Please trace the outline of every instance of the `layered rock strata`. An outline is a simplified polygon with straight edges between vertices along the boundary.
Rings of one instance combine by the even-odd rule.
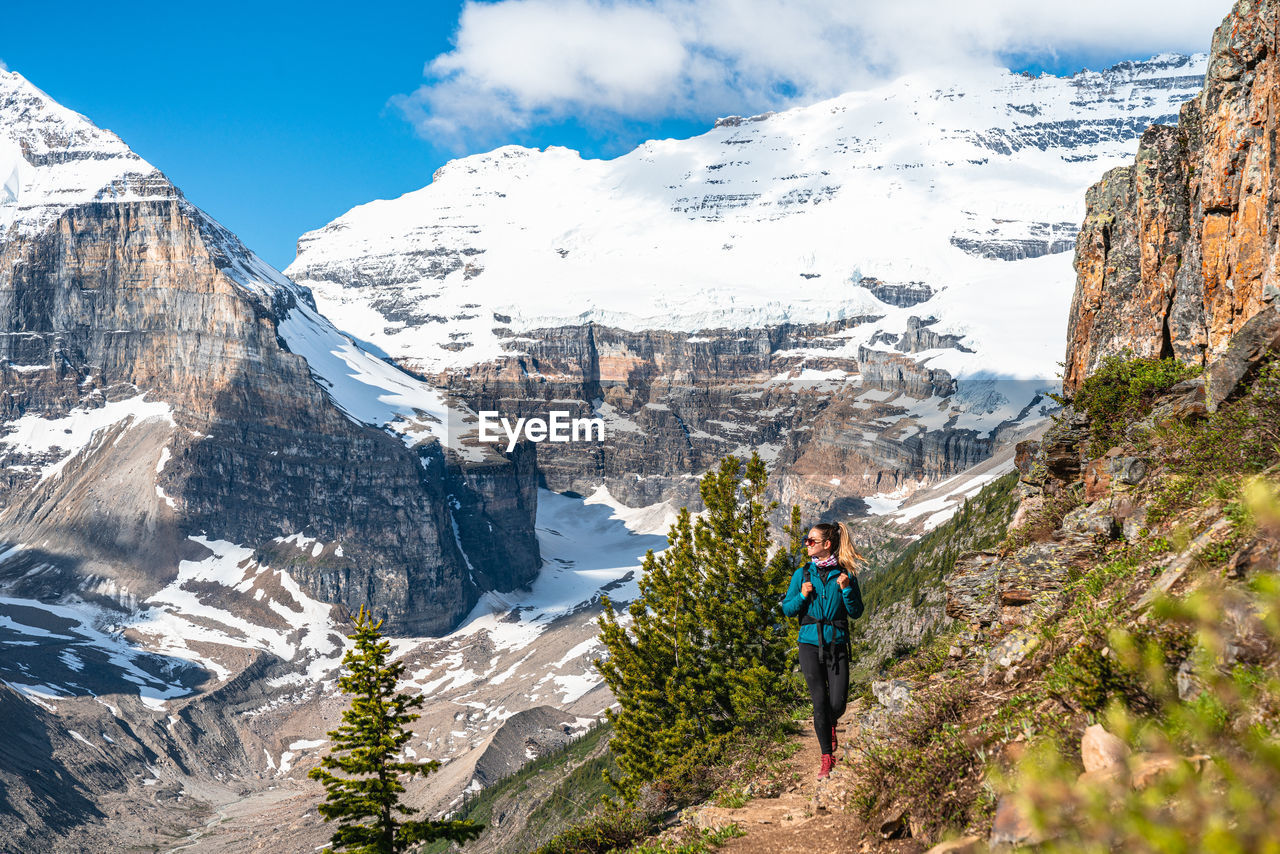
[[[475,410],[499,411],[505,418],[544,417],[553,409],[603,421],[605,441],[537,444],[537,474],[550,489],[588,494],[603,484],[613,496],[635,507],[667,500],[698,506],[697,481],[691,474],[705,470],[727,453],[745,455],[758,448],[775,467],[778,495],[813,512],[844,517],[865,511],[861,496],[954,474],[989,456],[995,437],[992,430],[956,426],[960,402],[943,400],[956,392],[956,382],[945,370],[929,368],[900,352],[860,346],[852,359],[845,344],[848,332],[879,319],[874,315],[825,324],[796,324],[755,329],[709,330],[694,334],[656,330],[635,332],[592,324],[538,330],[513,338],[511,355],[480,365],[433,375],[429,378]],[[912,317],[913,343],[940,349],[961,348],[956,337],[931,334],[927,320]],[[915,421],[922,406],[936,422],[921,431]]]
[[[0,100],[6,138],[20,147],[0,251],[0,415],[9,425],[2,446],[5,488],[0,495],[0,541],[44,545],[48,563],[66,573],[69,592],[90,576],[141,599],[172,579],[179,558],[198,556],[193,534],[247,545],[289,569],[312,596],[353,609],[363,604],[388,617],[388,630],[426,634],[445,632],[472,607],[482,589],[510,589],[530,581],[539,562],[532,534],[534,485],[529,468],[495,454],[457,455],[429,436],[416,441],[366,422],[343,408],[342,377],[321,377],[289,337],[299,328],[320,341],[319,349],[357,348],[315,315],[308,293],[272,271],[115,137],[61,108],[16,74],[2,74]],[[87,163],[109,173],[82,175],[67,166]],[[487,532],[468,539],[464,556],[459,532]]]

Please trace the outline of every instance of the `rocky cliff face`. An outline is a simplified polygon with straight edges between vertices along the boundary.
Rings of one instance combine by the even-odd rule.
[[[0,110],[9,177],[0,247],[0,412],[9,434],[2,438],[5,489],[0,494],[0,541],[40,545],[59,574],[40,576],[43,594],[66,594],[91,579],[141,599],[171,581],[179,559],[201,551],[187,539],[194,534],[246,545],[290,570],[312,596],[351,607],[367,603],[388,617],[390,629],[423,634],[444,632],[458,621],[485,588],[511,589],[530,580],[539,562],[532,535],[533,483],[528,469],[494,454],[447,447],[444,425],[415,398],[390,417],[360,408],[358,393],[378,394],[378,371],[426,400],[432,391],[360,350],[315,313],[308,293],[271,270],[115,137],[55,104],[15,73],[0,78]],[[458,532],[481,528],[494,533],[468,539],[469,556],[462,554]],[[345,371],[330,371],[320,356],[340,354]],[[306,551],[281,542],[299,536],[315,543]],[[33,585],[0,569],[16,591]]]
[[[1156,126],[1145,132],[1134,164],[1112,170],[1087,193],[1087,212],[1076,250],[1077,285],[1072,305],[1065,381],[1072,389],[1106,356],[1126,349],[1142,356],[1172,356],[1201,365],[1216,358],[1248,320],[1280,297],[1280,256],[1275,205],[1278,73],[1275,3],[1241,0],[1214,35],[1204,89],[1182,108],[1177,126]]]
[[[929,369],[900,352],[858,347],[851,354],[847,336],[883,318],[879,314],[822,324],[788,324],[757,329],[705,330],[695,334],[657,330],[636,332],[593,324],[541,329],[514,338],[512,354],[465,370],[445,371],[430,378],[476,410],[499,411],[506,417],[544,417],[553,409],[604,421],[605,441],[538,444],[537,471],[549,489],[589,494],[604,485],[614,497],[636,507],[667,501],[698,506],[697,480],[689,475],[705,470],[726,454],[749,455],[754,448],[775,464],[775,487],[783,500],[801,504],[806,513],[845,516],[866,512],[862,497],[952,475],[989,455],[996,431],[1037,414],[1034,410],[1008,412],[1006,406],[970,407],[954,396],[958,383],[945,369]],[[962,347],[953,338],[934,334],[914,315],[907,319],[908,345],[937,352]]]

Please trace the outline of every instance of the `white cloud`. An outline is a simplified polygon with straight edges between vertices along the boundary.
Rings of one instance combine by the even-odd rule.
[[[425,135],[454,142],[573,116],[602,124],[612,120],[711,115],[777,108],[827,97],[927,65],[991,64],[1004,55],[1046,60],[1056,56],[1119,53],[1138,59],[1166,50],[1207,51],[1212,31],[1230,9],[1230,0],[1079,0],[1073,3],[1028,3],[1023,0],[889,0],[501,0],[489,3],[470,1],[461,12],[453,49],[426,63],[426,82],[414,92],[392,100]]]
[[[5,71],[6,73],[9,69],[7,65],[1,57],[0,60],[0,71]]]

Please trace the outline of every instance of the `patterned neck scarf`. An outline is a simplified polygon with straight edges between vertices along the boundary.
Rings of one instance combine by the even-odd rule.
[[[837,557],[834,555],[830,555],[821,559],[817,559],[813,562],[819,567],[828,568],[837,565],[838,561]]]

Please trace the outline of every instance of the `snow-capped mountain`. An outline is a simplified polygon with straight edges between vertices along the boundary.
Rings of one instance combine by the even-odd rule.
[[[196,223],[219,270],[265,308],[281,308],[282,337],[292,351],[308,357],[317,380],[335,403],[357,423],[384,427],[405,436],[409,446],[428,436],[449,443],[448,421],[454,416],[436,390],[397,371],[361,349],[315,312],[308,293],[258,258],[233,235],[189,202],[164,174],[130,150],[115,133],[99,128],[85,117],[58,104],[16,72],[0,71],[0,175],[6,176],[0,188],[0,240],[9,245],[40,235],[71,209],[88,204],[123,205],[135,202],[172,202]],[[484,449],[463,447],[455,442],[453,450],[473,458]]]
[[[607,422],[609,451],[575,445],[539,446],[538,466],[551,488],[588,493],[603,483],[620,499],[639,506],[664,498],[697,502],[687,479],[725,455],[759,449],[773,462],[779,498],[812,512],[843,517],[899,504],[914,490],[960,473],[1042,416],[1045,392],[1055,387],[1074,279],[1071,254],[1087,187],[1103,172],[1131,157],[1148,125],[1171,121],[1202,84],[1206,57],[1166,55],[1067,77],[1031,76],[995,70],[952,80],[917,75],[785,113],[723,119],[701,137],[652,141],[612,161],[584,159],[569,149],[503,148],[448,163],[421,191],[362,205],[301,238],[289,275],[313,289],[319,308],[344,328],[479,407],[527,416],[554,400]]]
[[[0,376],[6,395],[0,538],[29,544],[45,537],[51,526],[80,531],[84,550],[68,557],[102,563],[97,573],[140,595],[153,591],[176,565],[168,538],[156,536],[157,518],[174,538],[197,534],[258,549],[294,534],[320,541],[321,551],[289,558],[306,589],[319,599],[352,605],[381,600],[393,622],[426,620],[441,631],[461,617],[484,589],[526,582],[536,568],[531,508],[481,495],[484,477],[517,478],[513,463],[484,447],[463,445],[454,426],[469,417],[465,407],[450,407],[439,391],[370,354],[315,311],[309,293],[264,263],[115,136],[59,105],[16,73],[0,72],[0,172],[7,176],[0,211]],[[502,554],[514,577],[479,578],[467,565],[491,556],[463,554],[461,537],[475,525],[510,529],[525,554]],[[133,435],[140,487],[118,501],[94,478],[96,465],[125,446],[101,444],[108,429]],[[404,513],[418,520],[393,540],[384,533]],[[85,509],[76,501],[86,490],[106,503]],[[126,543],[135,543],[145,557],[112,555]],[[122,530],[102,529],[99,514],[109,515]],[[454,568],[457,579],[439,576],[440,564]],[[521,495],[532,505],[532,484]]]
[[[1141,133],[1153,123],[1169,122],[1201,85],[1207,58],[1166,55],[1071,77],[1028,76],[995,70],[956,81],[918,75],[788,112],[724,120],[696,139],[650,141],[614,160],[591,160],[563,147],[538,150],[510,146],[448,163],[422,190],[356,207],[326,226],[302,236],[288,275],[313,288],[321,310],[350,332],[430,372],[489,360],[519,348],[494,328],[515,332],[592,322],[611,327],[687,331],[822,322],[891,311],[883,299],[857,284],[864,279],[925,283],[937,294],[919,309],[941,319],[934,332],[959,335],[972,352],[953,350],[928,356],[930,364],[960,377],[984,371],[1027,378],[1052,378],[1060,359],[1073,277],[1069,255],[1083,211],[1083,191],[1105,170],[1131,157]],[[879,333],[903,334],[905,313],[859,329],[845,344],[852,354]],[[1012,264],[1009,260],[1050,256],[1046,263]]]
[[[599,594],[628,599],[642,552],[660,546],[674,496],[723,451],[760,447],[774,463],[784,494],[847,514],[856,502],[918,473],[940,479],[990,454],[998,426],[1025,424],[1060,345],[1048,346],[1070,290],[1068,247],[1082,187],[1199,85],[1200,58],[1165,57],[1066,80],[999,75],[943,85],[915,79],[776,116],[726,120],[698,140],[653,142],[614,162],[584,161],[569,151],[506,149],[449,164],[427,190],[361,208],[307,240],[294,267],[319,297],[268,267],[113,135],[54,102],[18,75],[0,72],[0,680],[0,707],[23,749],[0,760],[4,837],[33,850],[99,850],[169,841],[186,850],[228,850],[206,827],[207,808],[234,804],[262,840],[317,846],[325,840],[304,775],[340,711],[332,680],[342,649],[336,603],[370,602],[398,619],[408,686],[428,697],[410,754],[450,761],[414,804],[434,808],[577,732],[610,701],[591,666]],[[547,446],[503,456],[466,438],[480,404],[523,409],[561,396],[607,419],[612,442],[563,456]],[[438,380],[437,387],[376,357],[378,347]],[[535,490],[538,476],[589,498]],[[945,515],[945,494],[918,513]],[[878,496],[873,509],[892,511],[898,498]]]

